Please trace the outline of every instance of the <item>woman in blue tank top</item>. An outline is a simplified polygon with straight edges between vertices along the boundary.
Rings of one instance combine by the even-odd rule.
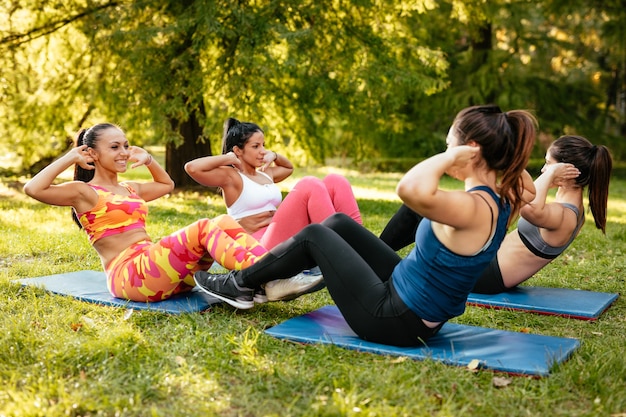
[[[605,233],[607,207],[612,160],[609,150],[605,146],[593,144],[581,136],[564,135],[553,142],[547,150],[542,174],[535,180],[536,195],[532,201],[521,209],[518,227],[506,236],[497,254],[483,272],[471,292],[493,294],[506,291],[527,280],[566,250],[577,236],[585,220],[583,201],[584,188],[588,187],[588,201],[596,227]],[[422,217],[403,204],[388,223],[379,237],[396,251],[413,242],[415,231]],[[546,198],[550,188],[557,188],[554,201],[547,203]]]
[[[463,109],[453,121],[446,140],[449,149],[418,164],[405,174],[397,186],[397,193],[406,205],[426,218],[417,229],[415,249],[404,259],[376,236],[344,214],[333,215],[322,223],[308,226],[292,238],[270,250],[265,257],[249,268],[224,274],[198,273],[194,275],[199,288],[236,307],[247,306],[253,296],[254,288],[270,280],[287,278],[304,269],[319,265],[329,292],[347,322],[357,335],[369,341],[400,346],[417,346],[437,332],[446,321],[463,313],[467,297],[480,273],[494,256],[506,232],[511,213],[518,213],[523,201],[533,199],[524,186],[534,188],[525,170],[535,139],[537,122],[530,113],[520,110],[503,112],[496,106],[477,106]],[[445,173],[465,183],[465,190],[446,191],[438,185]]]

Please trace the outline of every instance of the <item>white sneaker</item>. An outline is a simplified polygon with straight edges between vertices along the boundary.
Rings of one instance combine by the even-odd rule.
[[[302,295],[318,291],[324,288],[325,286],[323,275],[312,275],[302,272],[291,278],[287,279],[281,279],[268,282],[265,285],[265,291],[268,301],[287,301],[292,300]]]
[[[260,304],[265,303],[269,301],[265,291],[264,285],[260,288],[256,289],[254,293],[253,300],[256,304]]]

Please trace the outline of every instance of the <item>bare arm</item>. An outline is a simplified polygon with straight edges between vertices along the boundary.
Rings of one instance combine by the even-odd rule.
[[[95,197],[90,189],[84,182],[78,181],[69,182],[58,185],[53,184],[54,180],[64,171],[75,164],[79,164],[82,168],[90,170],[95,168],[88,164],[94,161],[88,154],[86,145],[82,145],[74,148],[42,170],[24,185],[24,192],[31,197],[41,202],[52,205],[61,206],[72,206],[80,210],[80,203],[86,199],[89,191]]]
[[[558,229],[562,224],[565,211],[563,207],[559,204],[550,204],[546,202],[549,189],[567,181],[575,179],[580,173],[578,169],[570,164],[558,163],[550,166],[534,181],[536,192],[535,198],[528,204],[522,207],[520,214],[528,221],[536,226],[550,230]]]
[[[472,223],[474,215],[472,208],[475,204],[474,198],[468,193],[464,191],[446,191],[439,188],[440,179],[444,174],[466,166],[478,155],[480,148],[472,146],[457,146],[449,148],[446,152],[436,155],[421,162],[408,171],[400,181],[396,190],[399,196],[407,206],[417,213],[434,221],[454,227],[462,228]],[[458,207],[464,207],[464,210],[459,210]]]
[[[522,186],[523,190],[522,195],[522,201],[525,203],[529,203],[535,198],[536,194],[536,188],[531,175],[530,175],[526,169],[522,173]]]
[[[288,177],[293,173],[293,166],[289,159],[284,156],[272,151],[265,153],[264,159],[266,163],[261,167],[261,172],[262,170],[272,177],[274,182],[278,182],[282,181]],[[272,162],[274,163],[274,166],[271,166]]]
[[[169,175],[149,153],[140,147],[132,146],[129,148],[130,154],[129,161],[136,161],[131,166],[132,169],[142,165],[146,165],[153,178],[153,182],[139,183],[132,183],[133,187],[139,196],[140,196],[146,201],[151,201],[171,192],[174,188],[175,184]]]
[[[198,158],[188,162],[185,165],[185,171],[197,182],[202,185],[210,187],[219,187],[223,189],[232,184],[233,178],[233,169],[224,169],[224,167],[232,167],[241,168],[241,162],[233,152],[228,152],[227,154],[210,156]]]

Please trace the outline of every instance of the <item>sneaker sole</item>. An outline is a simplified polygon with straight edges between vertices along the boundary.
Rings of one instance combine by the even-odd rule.
[[[254,307],[254,301],[246,301],[234,300],[214,292],[208,290],[197,284],[197,286],[200,290],[214,297],[219,299],[236,308],[241,309],[250,309]]]
[[[266,292],[268,301],[291,301],[303,295],[315,292],[322,290],[326,285],[323,279],[311,287],[305,289],[299,292],[285,295],[281,297],[271,297],[267,292],[267,287]]]
[[[254,297],[253,298],[254,303],[261,304],[266,303],[269,301],[267,297],[268,296],[257,294],[255,293]]]

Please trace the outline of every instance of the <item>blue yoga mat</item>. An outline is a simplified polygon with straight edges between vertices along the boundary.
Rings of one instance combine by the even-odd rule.
[[[517,375],[547,376],[554,365],[565,361],[581,345],[577,339],[548,336],[491,329],[447,322],[438,333],[427,341],[427,345],[418,347],[398,347],[369,342],[359,338],[349,327],[336,306],[326,306],[312,312],[288,320],[265,331],[272,336],[296,342],[332,344],[346,348],[367,352],[386,355],[403,356],[418,360],[430,359],[452,365],[466,366],[474,360],[480,361],[481,368]]]
[[[595,320],[618,298],[618,294],[561,288],[533,287],[522,286],[503,293],[491,295],[472,293],[468,296],[467,304],[475,306],[525,311],[549,315],[554,315],[585,320]]]
[[[158,302],[140,302],[130,301],[113,297],[107,289],[106,276],[104,272],[89,270],[80,271],[32,278],[27,278],[18,280],[23,286],[39,286],[50,292],[73,297],[79,300],[105,305],[143,310],[151,310],[176,314],[202,311],[221,301],[195,289],[190,292],[176,295],[166,300]]]

